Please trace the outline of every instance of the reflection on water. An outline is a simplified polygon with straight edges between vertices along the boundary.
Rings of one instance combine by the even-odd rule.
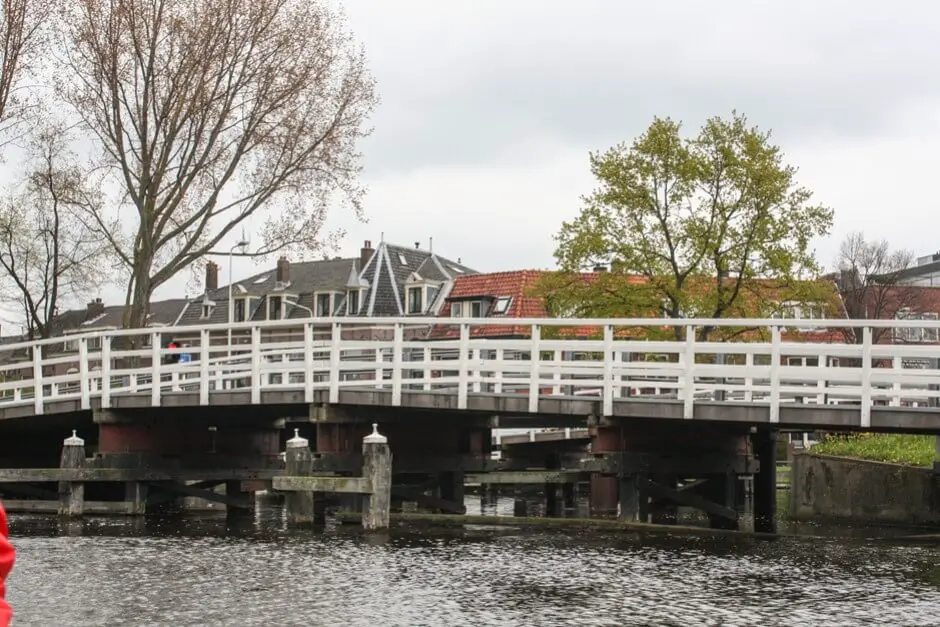
[[[936,625],[940,620],[940,548],[843,539],[809,540],[644,536],[634,533],[583,533],[492,528],[396,531],[368,537],[355,528],[331,527],[323,531],[286,530],[278,507],[265,507],[254,520],[227,523],[220,517],[156,520],[91,519],[65,524],[52,517],[14,516],[12,521],[19,558],[9,591],[19,625],[420,625],[456,627],[466,625]]]

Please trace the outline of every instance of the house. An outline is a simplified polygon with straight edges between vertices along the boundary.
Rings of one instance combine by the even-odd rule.
[[[116,330],[123,327],[124,305],[112,306],[105,305],[100,298],[96,298],[83,309],[68,310],[55,317],[50,324],[50,337],[62,337],[62,344],[46,344],[42,350],[46,356],[52,353],[65,355],[78,353],[79,349],[77,341],[68,338],[79,334],[100,331]],[[171,327],[177,323],[186,303],[185,299],[170,299],[151,303],[147,328]],[[31,357],[25,347],[9,351],[0,351],[0,358],[4,363],[29,361]],[[75,364],[64,363],[50,368],[46,374],[51,375],[66,374]],[[101,350],[100,336],[88,339],[87,347],[89,351]],[[23,336],[3,339],[9,343],[27,342],[28,338]],[[112,346],[119,348],[125,345],[126,337],[114,339]],[[143,335],[142,340],[145,346],[149,346],[151,335]],[[22,377],[28,378],[33,376],[28,368],[22,373]]]
[[[620,318],[667,318],[666,304],[658,302],[660,297],[631,306],[624,301],[602,303],[595,307],[578,305],[578,299],[595,293],[590,290],[593,284],[605,280],[613,290],[620,284],[636,288],[648,283],[644,277],[606,273],[602,268],[591,272],[566,275],[550,271],[530,270],[477,274],[457,278],[441,309],[440,316],[452,318],[488,318],[508,320],[517,318],[569,317]],[[790,289],[767,284],[763,294],[743,293],[724,317],[747,318],[815,319],[845,316],[835,283],[825,280],[805,282],[800,288]],[[471,337],[525,338],[531,333],[528,325],[495,324],[491,326],[474,326],[471,330]],[[816,342],[842,342],[841,334],[836,330],[819,328],[787,332],[787,337]],[[431,339],[446,339],[460,336],[456,325],[440,325],[431,332]],[[558,329],[562,336],[594,337],[601,331],[594,327]],[[640,330],[618,329],[617,334],[622,337],[637,337]],[[690,282],[690,290],[701,289],[707,278]],[[553,301],[553,291],[563,292],[563,302]],[[768,293],[774,294],[775,298],[767,298]]]
[[[916,260],[914,265],[891,275],[892,282],[901,285],[925,287],[940,287],[940,251],[929,255],[921,256]]]
[[[325,317],[348,317],[352,320],[380,317],[437,316],[457,277],[477,274],[473,269],[428,250],[422,250],[417,243],[414,247],[399,246],[382,241],[376,248],[366,239],[358,257],[327,259],[294,263],[281,256],[275,267],[231,284],[231,312],[229,308],[230,285],[219,286],[219,266],[213,262],[207,263],[204,293],[186,303],[179,320],[175,339],[182,342],[198,342],[198,333],[187,333],[185,327],[233,322],[297,319],[298,326],[265,331],[266,336],[277,333],[286,341],[302,334],[302,321]],[[391,330],[364,329],[351,326],[342,333],[347,338],[385,337]],[[233,332],[221,330],[212,337],[213,344],[227,342],[230,334],[234,343],[250,342],[248,331]],[[425,337],[427,329],[409,329],[410,337]]]

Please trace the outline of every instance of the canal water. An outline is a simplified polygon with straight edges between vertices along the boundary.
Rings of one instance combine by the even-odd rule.
[[[17,626],[220,625],[412,626],[729,625],[870,625],[923,626],[940,624],[940,546],[923,546],[882,538],[873,530],[828,530],[825,538],[787,537],[770,540],[736,537],[683,537],[616,532],[534,531],[494,527],[397,530],[369,537],[355,528],[335,526],[319,531],[286,529],[279,506],[264,506],[253,519],[230,522],[219,516],[137,520],[94,518],[66,524],[53,517],[16,515],[10,521],[19,558],[8,588]],[[500,499],[499,510],[512,512],[512,499]],[[468,498],[468,508],[479,508],[479,499]]]

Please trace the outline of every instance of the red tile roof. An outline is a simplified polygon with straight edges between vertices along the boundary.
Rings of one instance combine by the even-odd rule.
[[[451,317],[451,305],[453,301],[487,297],[492,299],[509,296],[512,300],[506,314],[491,314],[491,318],[543,318],[549,316],[541,298],[530,296],[529,292],[546,272],[537,270],[523,270],[459,276],[455,279],[454,285],[440,313],[441,317]],[[475,337],[527,337],[530,332],[529,326],[510,325],[499,326],[474,327],[471,334]],[[431,337],[441,339],[455,337],[460,333],[455,325],[454,327],[439,327],[433,331]]]
[[[460,276],[456,277],[454,285],[439,315],[445,318],[451,318],[451,305],[455,301],[489,298],[512,297],[511,305],[505,314],[490,314],[486,316],[495,319],[532,318],[550,318],[542,298],[532,295],[534,286],[551,271],[537,270],[521,270]],[[529,337],[532,329],[527,325],[474,326],[471,330],[472,337],[506,338],[515,337]],[[844,341],[836,329],[820,329],[785,334],[785,339],[831,343],[840,343]],[[600,337],[603,329],[587,326],[557,327],[557,334],[564,337]],[[451,339],[459,336],[458,319],[451,325],[444,325],[434,328],[429,336],[433,339]],[[626,339],[644,334],[640,329],[617,328],[615,332],[616,336]],[[586,272],[581,274],[581,278],[587,282],[598,280],[598,273]],[[643,283],[645,278],[637,276],[626,277],[632,283]]]

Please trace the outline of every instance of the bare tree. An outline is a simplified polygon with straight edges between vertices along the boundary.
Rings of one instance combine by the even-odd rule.
[[[914,258],[913,251],[902,249],[892,250],[886,240],[868,241],[862,232],[853,232],[846,236],[840,246],[836,261],[838,272],[837,281],[848,319],[894,319],[903,310],[916,305],[919,292],[916,288],[904,285],[901,281],[904,270],[912,265]],[[843,329],[846,341],[860,343],[863,339],[856,329]],[[874,328],[873,341],[877,343],[888,330]]]
[[[86,173],[76,166],[77,159],[68,149],[68,137],[59,127],[49,127],[38,133],[32,145],[26,175],[14,191],[0,200],[0,273],[0,283],[4,296],[17,304],[22,313],[29,338],[49,337],[53,330],[51,325],[63,300],[80,296],[99,287],[107,277],[107,246],[103,239],[84,224],[81,214],[96,195],[86,186]]]
[[[83,0],[71,4],[64,43],[70,75],[58,88],[65,101],[71,104],[96,141],[102,182],[121,189],[109,209],[90,215],[129,273],[125,326],[143,326],[152,292],[199,259],[246,221],[263,224],[259,255],[317,249],[328,207],[337,195],[361,218],[358,143],[371,130],[365,125],[378,99],[362,51],[353,41],[340,15],[323,0]]]
[[[45,32],[44,28],[55,6],[53,0],[2,0],[0,20],[0,143],[6,143],[20,135],[17,131],[36,105],[35,94],[30,94],[25,85],[26,78],[37,70]]]

